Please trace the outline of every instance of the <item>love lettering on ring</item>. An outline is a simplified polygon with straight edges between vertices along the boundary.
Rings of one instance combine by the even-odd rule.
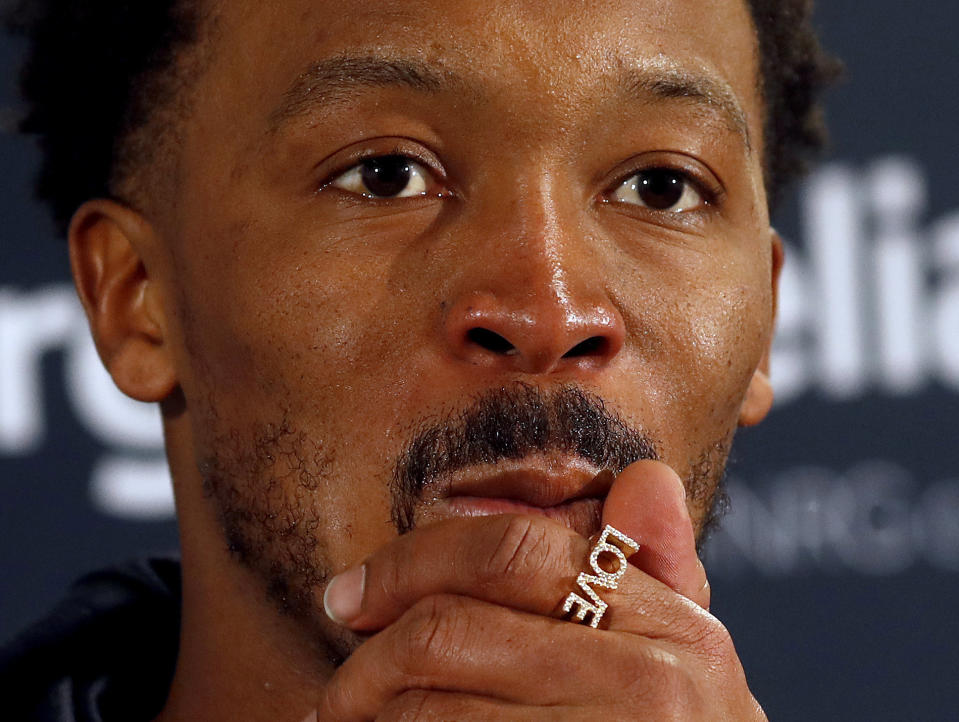
[[[590,554],[589,563],[593,575],[583,572],[577,576],[577,583],[588,599],[574,592],[570,593],[566,598],[563,605],[563,612],[568,614],[577,606],[572,618],[578,622],[587,623],[593,628],[597,627],[608,606],[595,591],[594,587],[612,590],[617,589],[620,578],[626,573],[627,557],[639,551],[639,545],[627,536],[610,525],[606,525]],[[600,556],[604,554],[611,555],[615,560],[616,568],[612,571],[605,570],[600,564]]]

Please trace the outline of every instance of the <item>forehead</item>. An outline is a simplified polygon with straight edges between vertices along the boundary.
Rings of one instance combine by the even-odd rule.
[[[292,0],[272,3],[232,2],[220,6],[213,40],[216,58],[203,83],[216,86],[200,96],[223,104],[215,112],[229,113],[228,103],[244,103],[244,120],[262,125],[284,111],[283,97],[309,90],[311,68],[333,57],[370,57],[414,59],[426,67],[469,82],[460,84],[460,92],[480,90],[486,98],[527,95],[550,96],[570,106],[593,101],[597,94],[611,93],[610,78],[632,68],[666,68],[672,76],[705,80],[705,98],[753,126],[760,121],[755,33],[743,0],[567,0],[560,3],[535,0],[361,0],[345,3]]]

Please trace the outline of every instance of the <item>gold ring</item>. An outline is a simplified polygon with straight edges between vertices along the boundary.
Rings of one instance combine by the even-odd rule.
[[[593,574],[582,572],[577,576],[577,583],[588,599],[573,592],[566,597],[563,606],[563,612],[567,614],[577,607],[573,615],[573,620],[596,628],[608,607],[607,603],[600,598],[593,587],[611,590],[617,589],[620,578],[626,573],[628,556],[635,554],[639,550],[639,546],[634,540],[607,524],[589,555],[589,564]],[[616,560],[616,569],[609,572],[600,565],[600,556],[604,554],[610,555]],[[618,541],[618,545],[610,541]]]

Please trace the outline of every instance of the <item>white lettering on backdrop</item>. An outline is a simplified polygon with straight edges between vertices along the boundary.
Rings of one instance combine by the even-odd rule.
[[[913,393],[932,381],[959,392],[959,211],[950,213],[923,229],[920,222],[926,209],[927,190],[920,166],[907,158],[886,158],[875,163],[863,173],[844,165],[829,166],[811,177],[802,194],[803,251],[790,244],[781,285],[777,336],[771,361],[772,377],[780,407],[805,392],[815,391],[832,400],[851,400],[868,392],[902,395]]]

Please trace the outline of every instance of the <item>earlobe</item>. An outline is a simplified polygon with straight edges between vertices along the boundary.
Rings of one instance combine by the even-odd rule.
[[[139,213],[117,202],[99,199],[85,203],[74,215],[69,231],[70,258],[75,283],[89,322],[100,357],[117,386],[126,394],[141,401],[162,401],[177,387],[177,381],[165,331],[165,322],[158,284],[150,276],[143,255],[154,247],[155,239],[151,226]]]
[[[740,410],[739,425],[744,427],[756,425],[764,419],[771,409],[774,396],[772,387],[767,373],[759,367],[754,373],[748,387],[745,399]]]
[[[770,360],[773,332],[777,313],[779,280],[784,261],[784,250],[781,238],[774,229],[770,229],[771,251],[770,277],[771,287],[771,312],[765,348],[761,359],[749,383],[744,401],[740,409],[739,426],[752,426],[761,422],[771,410],[774,394],[770,380]]]

